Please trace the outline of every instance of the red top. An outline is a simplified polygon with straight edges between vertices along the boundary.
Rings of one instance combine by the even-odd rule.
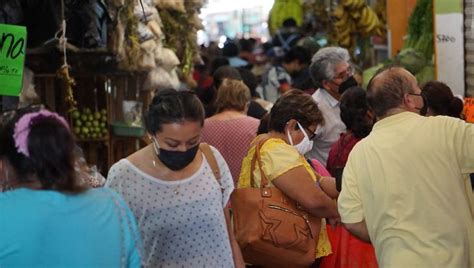
[[[345,167],[349,154],[356,143],[360,141],[361,139],[354,137],[351,132],[347,132],[341,134],[337,142],[333,144],[329,153],[326,168],[331,171],[333,168],[341,167]]]
[[[202,141],[207,143],[217,148],[224,158],[228,165],[233,178],[236,185],[240,174],[242,162],[247,153],[251,143],[256,136],[257,131],[260,121],[252,117],[246,116],[247,117],[227,120],[212,120],[206,119],[202,133]]]

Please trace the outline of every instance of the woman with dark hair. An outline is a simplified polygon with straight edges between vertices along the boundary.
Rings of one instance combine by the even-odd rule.
[[[342,94],[340,101],[340,116],[342,121],[346,125],[347,131],[341,134],[340,138],[330,149],[327,165],[327,169],[336,179],[337,191],[341,191],[341,181],[342,173],[347,161],[350,152],[357,143],[371,132],[373,124],[373,116],[369,108],[366,96],[366,91],[359,87],[351,87]],[[333,247],[333,254],[323,259],[320,268],[363,267],[373,268],[377,267],[377,262],[374,249],[372,245],[361,240],[352,235],[344,228],[341,226],[334,229],[328,229],[329,238]]]
[[[444,115],[457,118],[461,118],[461,115],[463,111],[463,101],[460,99],[454,96],[450,88],[446,84],[439,81],[430,81],[425,84],[422,89],[422,94],[426,103],[426,116]]]
[[[336,221],[339,217],[335,203],[325,191],[331,189],[335,189],[334,181],[329,180],[316,174],[303,155],[313,147],[310,139],[314,138],[317,127],[323,123],[323,118],[316,104],[311,96],[300,90],[290,90],[281,96],[271,109],[268,125],[268,133],[257,136],[243,161],[238,188],[260,187],[262,175],[258,169],[252,170],[252,160],[256,152],[256,145],[260,144],[260,157],[263,171],[268,179],[271,187],[276,187],[283,193],[306,209],[309,214],[319,218],[328,218],[332,221]],[[331,246],[327,238],[325,223],[320,231],[315,259],[331,254]],[[251,185],[250,180],[252,172],[254,179],[255,185]]]
[[[210,267],[244,267],[241,254],[232,232],[227,206],[230,195],[234,188],[232,177],[224,158],[214,147],[207,147],[200,144],[202,128],[204,123],[204,109],[196,95],[189,91],[177,91],[172,89],[160,90],[152,101],[144,117],[145,126],[152,143],[113,165],[109,172],[106,186],[114,189],[123,195],[136,217],[143,240],[143,267],[191,267],[195,266]]]
[[[133,215],[121,197],[109,189],[89,189],[80,183],[74,168],[75,158],[74,154],[75,142],[67,122],[57,114],[46,110],[35,110],[27,108],[11,113],[12,119],[4,119],[0,137],[0,191],[0,237],[0,267],[31,267],[35,266],[48,267],[140,267],[138,244],[140,240]]]
[[[341,114],[340,115],[342,122],[346,125],[347,131],[341,135],[338,141],[332,146],[328,156],[328,160],[326,166],[328,170],[336,179],[338,190],[340,190],[342,171],[347,161],[350,152],[357,142],[368,135],[372,129],[374,119],[367,102],[365,90],[359,87],[352,87],[346,91],[343,99],[341,96],[340,105]]]

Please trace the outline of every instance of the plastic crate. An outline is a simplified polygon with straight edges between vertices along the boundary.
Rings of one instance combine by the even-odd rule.
[[[145,132],[145,130],[143,127],[131,126],[123,122],[115,122],[113,123],[112,124],[112,130],[113,134],[117,136],[136,137],[140,137],[144,136]]]

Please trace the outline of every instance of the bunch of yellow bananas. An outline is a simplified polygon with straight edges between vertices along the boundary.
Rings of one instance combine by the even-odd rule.
[[[361,14],[360,18],[357,22],[357,24],[358,28],[362,34],[367,35],[371,35],[376,34],[376,30],[380,28],[381,24],[376,13],[374,12],[372,8],[366,5],[360,10]]]
[[[343,6],[350,10],[360,9],[361,8],[366,4],[364,0],[346,0],[342,1]]]
[[[353,40],[351,33],[355,30],[356,24],[354,20],[346,9],[342,5],[338,5],[333,13],[333,17],[335,18],[335,22],[333,24],[333,37],[339,45],[347,48],[352,46]]]
[[[282,27],[283,21],[289,18],[294,18],[298,26],[301,26],[303,22],[303,9],[300,0],[275,0],[270,12],[268,20],[269,30],[272,37],[276,31],[281,27]]]
[[[333,39],[341,46],[351,49],[355,47],[356,41],[356,34],[359,34],[363,36],[367,36],[374,35],[383,36],[384,23],[379,20],[377,15],[371,7],[366,4],[365,0],[342,0],[338,6],[335,9],[332,15],[335,20],[333,24]]]

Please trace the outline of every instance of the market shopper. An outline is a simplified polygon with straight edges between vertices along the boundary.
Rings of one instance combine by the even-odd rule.
[[[238,184],[238,188],[260,187],[262,175],[258,169],[251,169],[257,143],[265,141],[261,146],[260,157],[262,164],[262,169],[269,181],[270,187],[275,187],[306,209],[311,215],[321,218],[328,218],[337,221],[338,215],[335,203],[325,191],[329,192],[335,189],[335,184],[331,185],[330,180],[325,180],[316,174],[304,157],[307,150],[311,148],[311,139],[316,129],[323,121],[321,114],[311,96],[300,90],[291,90],[282,95],[272,108],[268,124],[268,133],[257,136],[242,163],[242,168]],[[323,219],[315,259],[331,254],[331,246],[327,238],[326,227]],[[250,181],[252,172],[254,177],[254,186]],[[321,185],[319,187],[316,181]]]
[[[243,267],[241,253],[231,230],[227,206],[230,195],[234,188],[233,181],[228,166],[219,152],[214,148],[209,148],[213,159],[207,157],[199,144],[204,120],[204,110],[198,98],[192,92],[186,91],[178,92],[172,89],[166,89],[158,92],[153,99],[145,116],[145,127],[153,143],[113,165],[109,172],[106,186],[114,189],[123,195],[136,217],[143,241],[142,266],[147,267]],[[217,167],[212,168],[213,164],[215,158],[219,170],[220,180],[213,172]]]
[[[294,47],[284,54],[282,63],[277,64],[273,66],[263,75],[261,84],[257,91],[263,99],[274,104],[281,95],[281,94],[292,88],[292,80],[291,76],[298,73],[308,66],[310,59],[310,55],[308,51],[302,47]]]
[[[251,98],[250,91],[246,85],[241,81],[229,79],[225,79],[219,88],[217,94],[216,102],[217,114],[211,117],[206,119],[202,133],[202,141],[207,143],[217,148],[221,153],[228,164],[232,177],[236,184],[239,177],[242,161],[250,145],[251,141],[255,138],[258,126],[261,121],[247,115],[248,106]]]
[[[260,119],[266,115],[270,110],[273,104],[262,99],[256,91],[256,89],[258,86],[258,82],[257,78],[250,70],[243,68],[239,68],[238,70],[244,84],[249,88],[251,96],[251,100],[249,104],[249,108],[247,112],[247,115],[255,118]]]
[[[371,241],[375,248],[378,262],[381,267],[472,267],[474,263],[474,230],[472,192],[468,187],[468,180],[463,174],[474,172],[474,126],[458,119],[443,116],[425,117],[418,115],[425,105],[415,77],[406,70],[398,67],[391,67],[376,74],[369,84],[367,94],[369,104],[378,120],[370,134],[353,148],[344,171],[342,190],[338,200],[339,211],[343,222],[349,231],[364,240]]]
[[[139,235],[135,220],[130,210],[121,197],[109,189],[89,189],[80,183],[74,168],[75,159],[74,154],[75,143],[67,122],[57,114],[46,110],[36,110],[25,108],[10,113],[9,119],[3,118],[3,125],[0,135],[0,191],[0,227],[0,267],[140,267],[139,247],[140,243]]]
[[[340,138],[333,144],[329,152],[327,164],[326,166],[328,170],[336,179],[338,183],[338,189],[340,192],[340,184],[343,171],[352,148],[362,139],[366,137],[370,132],[374,123],[374,118],[373,114],[369,108],[365,90],[359,87],[352,87],[342,94],[340,101],[340,118],[347,128],[346,132],[340,134]]]
[[[422,86],[422,94],[426,103],[425,110],[422,112],[429,116],[440,115],[444,115],[453,117],[460,118],[463,111],[464,105],[462,100],[454,96],[450,88],[445,83],[438,81],[431,81]]]
[[[359,87],[352,87],[343,93],[340,101],[341,119],[347,127],[347,131],[341,135],[339,139],[332,147],[329,153],[327,168],[332,176],[336,177],[337,185],[337,190],[340,190],[341,176],[349,155],[352,149],[358,142],[369,134],[373,125],[373,115],[368,106],[365,90]],[[333,254],[325,258],[322,262],[320,268],[363,267],[377,267],[377,262],[374,249],[372,245],[357,238],[352,235],[344,228],[341,226],[334,229],[328,229],[328,234],[333,250]]]
[[[313,147],[308,156],[317,160],[326,165],[329,151],[331,147],[339,138],[340,134],[345,132],[346,128],[340,117],[340,105],[339,101],[342,94],[347,88],[358,85],[353,76],[353,69],[350,62],[350,57],[348,52],[345,48],[337,47],[327,47],[320,50],[313,56],[310,67],[310,74],[317,89],[313,96],[324,118],[325,122],[324,126],[319,128],[315,137]]]

